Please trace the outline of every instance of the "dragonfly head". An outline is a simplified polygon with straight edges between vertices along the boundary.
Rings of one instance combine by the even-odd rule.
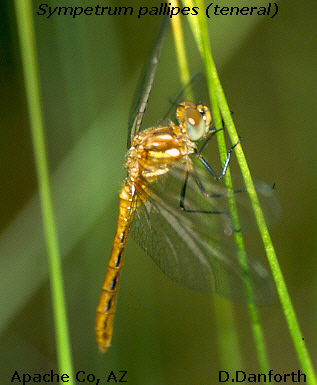
[[[179,122],[182,126],[188,135],[189,139],[193,141],[198,141],[203,137],[208,134],[210,125],[212,120],[211,115],[209,108],[203,105],[197,105],[194,103],[189,101],[185,101],[178,104],[176,115]]]

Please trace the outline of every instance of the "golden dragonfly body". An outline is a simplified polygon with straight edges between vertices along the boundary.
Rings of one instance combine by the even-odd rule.
[[[211,116],[207,107],[189,102],[183,102],[178,106],[177,113],[179,125],[172,123],[168,126],[150,128],[135,135],[127,157],[126,166],[128,170],[128,175],[119,196],[119,213],[117,227],[112,250],[97,310],[96,325],[95,324],[96,336],[100,351],[104,352],[109,348],[112,335],[116,298],[118,289],[120,272],[123,264],[125,247],[128,239],[130,226],[135,216],[136,212],[147,199],[148,195],[148,184],[165,174],[174,166],[180,162],[185,162],[188,172],[192,167],[190,155],[197,149],[195,142],[189,138],[188,127],[191,127],[191,133],[199,131],[201,136],[206,135],[209,131]]]
[[[97,310],[95,330],[100,352],[106,352],[110,345],[113,331],[113,324],[120,272],[123,265],[125,248],[130,232],[137,242],[147,253],[167,276],[177,283],[192,289],[208,293],[213,293],[239,301],[246,301],[245,284],[246,274],[250,278],[254,292],[254,300],[258,303],[266,303],[271,301],[273,294],[271,282],[266,270],[257,262],[248,258],[248,273],[242,270],[234,251],[228,246],[230,242],[228,234],[234,231],[226,205],[228,201],[226,193],[214,180],[220,180],[225,174],[232,150],[238,143],[229,150],[219,177],[200,154],[208,141],[217,131],[213,128],[211,114],[206,106],[187,101],[179,103],[176,113],[177,124],[170,122],[140,131],[147,107],[168,21],[165,18],[159,31],[158,37],[148,61],[139,89],[139,97],[132,110],[128,135],[128,153],[126,164],[128,174],[119,196],[119,213],[116,232],[109,262]],[[199,148],[196,143],[204,138]]]

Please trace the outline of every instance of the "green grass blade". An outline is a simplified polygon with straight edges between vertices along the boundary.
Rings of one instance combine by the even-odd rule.
[[[279,296],[292,339],[302,368],[307,377],[307,383],[311,384],[315,384],[315,374],[309,354],[305,344],[302,338],[302,334],[287,289],[275,252],[265,221],[258,199],[247,163],[241,146],[239,145],[235,150],[238,161],[252,205],[258,226],[270,265]],[[228,133],[233,144],[239,140],[223,90],[211,55],[205,16],[203,12],[199,14],[203,51],[203,57],[205,62],[208,82],[211,87],[211,92],[214,89],[218,105],[225,123]],[[261,368],[265,368],[268,362],[264,343],[263,334],[260,327],[260,323],[256,322],[257,314],[255,307],[251,311],[252,326],[257,346],[258,356]],[[200,10],[205,9],[203,1],[197,0]],[[235,226],[235,217],[233,216],[233,222]],[[223,150],[219,150],[224,154]]]
[[[70,378],[69,383],[73,384],[71,351],[67,321],[60,255],[56,230],[52,203],[44,134],[43,115],[42,111],[40,89],[33,20],[31,2],[24,0],[15,0],[15,6],[20,43],[27,99],[31,129],[39,187],[44,230],[45,234],[50,267],[53,310],[55,322],[58,362],[60,372],[69,374]]]
[[[181,83],[184,85],[189,84],[191,78],[187,58],[183,33],[181,17],[175,17],[171,20],[171,24],[176,53],[177,63],[179,71]],[[173,0],[173,6],[178,6],[178,2]]]
[[[215,302],[214,310],[217,324],[218,325],[219,333],[217,333],[218,347],[223,367],[229,367],[238,369],[242,367],[240,350],[234,320],[233,310],[230,302],[224,302],[220,303],[218,299],[214,298]],[[189,66],[184,41],[184,37],[181,20],[181,17],[175,16],[171,21],[178,66],[180,75],[180,79],[183,86],[189,83],[191,79],[189,70]],[[186,98],[193,101],[193,96],[190,95],[191,89],[189,89]],[[172,5],[176,7],[178,6],[178,1],[172,1]],[[228,345],[228,341],[230,341],[230,348]],[[218,114],[220,118],[219,111]]]
[[[235,238],[237,246],[239,262],[246,276],[245,282],[246,292],[249,299],[248,306],[252,329],[259,365],[263,374],[269,370],[269,363],[267,351],[265,343],[263,330],[259,319],[259,315],[256,307],[254,303],[254,299],[252,287],[248,273],[247,256],[241,232],[235,232]],[[202,48],[201,53],[205,64],[208,84],[212,106],[213,114],[215,121],[215,127],[218,129],[222,127],[222,123],[217,96],[217,90],[214,82],[214,78],[217,74],[216,69],[211,54],[206,22],[204,14],[200,13],[198,30],[199,28],[199,33],[196,32],[197,40],[201,39],[200,47]],[[225,179],[225,182],[228,193],[229,208],[234,228],[240,228],[240,227],[231,178],[230,171],[228,168]],[[227,152],[225,141],[224,132],[221,130],[217,136],[220,155],[222,163],[225,161]],[[238,136],[233,143],[237,143],[239,139]],[[198,3],[200,10],[203,4]],[[236,148],[242,147],[239,144]]]

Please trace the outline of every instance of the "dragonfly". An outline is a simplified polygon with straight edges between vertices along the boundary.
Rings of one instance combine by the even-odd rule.
[[[119,196],[119,212],[116,232],[97,310],[95,327],[96,337],[100,352],[105,353],[111,345],[115,309],[121,269],[123,265],[125,248],[130,234],[166,275],[175,282],[191,289],[209,293],[214,293],[236,300],[245,300],[244,276],[237,260],[228,246],[227,233],[235,231],[224,203],[228,199],[223,187],[216,185],[225,175],[233,149],[238,143],[228,151],[226,160],[218,176],[203,157],[202,152],[206,144],[217,131],[213,126],[211,112],[207,106],[186,100],[179,103],[176,112],[177,123],[170,122],[142,130],[142,125],[148,104],[168,22],[164,20],[159,30],[158,35],[147,63],[147,69],[138,89],[139,96],[133,106],[129,124],[127,145],[129,150],[126,161],[127,176]],[[260,303],[270,301],[272,295],[268,273],[257,261],[249,259],[249,274],[253,285],[255,301]]]

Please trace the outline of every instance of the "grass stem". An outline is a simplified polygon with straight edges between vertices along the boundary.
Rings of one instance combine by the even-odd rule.
[[[69,376],[69,384],[73,385],[73,373],[70,342],[67,320],[61,261],[60,255],[52,201],[47,158],[45,140],[39,76],[33,18],[31,1],[27,0],[15,0],[15,6],[24,76],[31,130],[39,188],[44,231],[46,240],[49,261],[51,289],[55,327],[58,364],[60,373],[67,373]]]

